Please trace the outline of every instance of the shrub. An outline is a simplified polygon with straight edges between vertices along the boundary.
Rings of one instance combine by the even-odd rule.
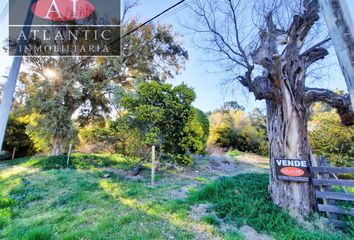
[[[28,122],[24,120],[24,119],[13,114],[10,114],[5,135],[4,142],[3,150],[4,150],[10,153],[10,158],[15,147],[16,148],[15,157],[19,157],[29,155],[33,155],[35,152],[34,145],[32,141],[29,136],[26,132],[26,129]],[[1,159],[1,154],[0,156],[0,161]]]
[[[143,139],[143,143],[149,148],[153,145],[157,145],[157,149],[165,154],[169,154],[173,157],[173,161],[183,164],[191,164],[193,159],[185,154],[194,153],[200,153],[204,150],[205,146],[203,142],[205,135],[203,130],[203,126],[198,119],[194,110],[191,104],[195,99],[195,92],[190,88],[183,84],[178,86],[173,86],[169,84],[159,84],[158,82],[152,81],[152,82],[139,84],[137,92],[133,94],[127,94],[121,99],[121,104],[127,111],[127,115],[129,119],[139,130]]]
[[[214,146],[231,149],[236,149],[243,152],[250,152],[265,155],[268,153],[268,147],[265,123],[259,113],[248,115],[244,112],[239,110],[238,111],[216,112],[211,115],[211,129],[208,144]]]
[[[330,111],[328,112],[317,112],[309,123],[309,136],[312,149],[315,154],[325,156],[333,165],[338,166],[353,166],[354,162],[354,126],[342,126],[339,115],[334,111]]]
[[[80,148],[83,152],[88,153],[112,152],[119,153],[126,156],[138,156],[142,142],[138,129],[131,126],[125,117],[121,117],[115,121],[107,121],[104,126],[100,125],[91,125],[84,128],[79,131]]]
[[[192,165],[193,161],[193,157],[191,155],[183,154],[167,154],[166,156],[175,163],[185,165],[190,165],[188,166]]]

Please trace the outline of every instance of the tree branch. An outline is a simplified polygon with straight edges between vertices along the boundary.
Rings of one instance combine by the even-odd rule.
[[[324,48],[323,45],[331,40],[332,39],[328,38],[318,43],[310,48],[300,55],[300,58],[304,61],[305,65],[306,69],[307,68],[312,64],[318,61],[319,60],[323,59],[329,54],[327,50],[327,49]]]
[[[257,100],[263,100],[263,99],[276,101],[277,100],[275,92],[265,86],[261,85],[267,82],[266,76],[258,76],[253,81],[251,76],[253,68],[253,67],[248,71],[246,72],[245,76],[238,76],[237,78],[243,86],[244,86],[251,92],[252,92]]]
[[[288,35],[289,41],[295,43],[298,49],[302,48],[306,37],[314,24],[318,21],[319,17],[320,6],[318,0],[305,0],[304,5],[304,12],[300,15],[295,15],[293,19],[293,21],[288,31]]]
[[[343,125],[354,125],[354,113],[352,110],[349,94],[343,95],[338,94],[332,91],[326,89],[316,88],[306,88],[305,95],[305,100],[307,104],[311,104],[318,101],[323,102],[336,109],[337,109],[339,115],[340,115],[342,122]]]

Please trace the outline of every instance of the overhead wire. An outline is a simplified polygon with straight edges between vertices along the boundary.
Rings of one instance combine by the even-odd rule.
[[[158,19],[163,20],[168,18],[183,10],[187,7],[188,7],[190,3],[195,0],[190,0],[186,2],[185,1],[187,0],[182,0],[161,12],[155,16],[143,23],[137,27],[131,30],[109,44],[108,46],[111,46],[115,41],[119,41],[133,33],[140,29],[146,25]],[[0,16],[6,13],[6,9],[9,5],[9,10],[13,7],[16,1],[17,0],[10,0],[3,10]],[[86,60],[90,58],[91,57],[85,57],[77,63],[70,67],[68,69],[72,69],[76,67],[82,63]],[[167,13],[169,12],[166,16],[162,16]],[[179,6],[183,3],[185,3],[181,6]],[[150,40],[153,41],[153,40],[154,39]],[[100,50],[101,51],[104,49]]]
[[[135,32],[146,25],[157,19],[162,16],[166,13],[177,7],[186,1],[187,0],[181,0],[181,1],[166,9],[152,18],[143,23],[142,24],[126,33],[122,36],[112,42],[107,46],[109,46],[113,45],[115,41],[119,41],[126,37]],[[70,69],[72,69],[78,66],[86,60],[90,58],[91,57],[86,57],[80,61],[69,68]],[[102,51],[103,49],[99,50]],[[193,0],[189,0],[191,1]]]
[[[196,0],[190,0],[186,2],[182,5],[172,11],[168,14],[158,19],[161,21],[162,21],[169,18],[170,17],[178,13],[188,7],[189,7],[192,2]]]
[[[9,0],[9,1],[4,8],[2,12],[0,17],[2,18],[6,12],[7,9],[9,11],[6,13],[10,13],[9,12],[16,2],[16,0]]]
[[[14,5],[16,1],[17,0],[9,0],[2,11],[0,15],[0,22],[2,22],[5,18],[8,13],[9,15],[9,13],[11,9]]]
[[[125,37],[138,30],[144,26],[148,24],[168,12],[181,4],[187,0],[181,0],[181,1],[168,8],[155,16],[142,24],[135,28],[130,31],[119,38],[119,40],[120,40]]]
[[[189,7],[192,2],[196,0],[191,0],[186,2],[181,6],[177,8],[167,15],[157,19],[161,21],[166,19],[174,15],[183,10],[187,7]],[[140,48],[136,48],[131,55],[137,54],[138,53],[142,53],[142,49]],[[152,39],[151,39],[147,42],[144,44],[149,44],[155,40],[156,36],[153,36]]]

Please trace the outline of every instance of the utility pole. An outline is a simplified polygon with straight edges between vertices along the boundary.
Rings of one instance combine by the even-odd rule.
[[[23,55],[19,53],[19,46],[25,46],[28,42],[22,37],[17,47],[16,51],[7,81],[4,90],[0,107],[0,150],[2,150],[3,143],[5,135],[8,119],[11,109],[13,99],[15,91],[17,81],[21,65],[23,59]],[[37,1],[35,0],[31,0],[30,5],[28,9],[26,18],[24,23],[23,32],[27,39],[29,35],[34,14],[31,9],[32,5]],[[21,48],[24,49],[24,47]]]
[[[352,104],[353,110],[354,112],[354,29],[352,19],[346,0],[320,0],[320,4],[327,24],[329,33],[333,42],[342,72],[346,81]]]

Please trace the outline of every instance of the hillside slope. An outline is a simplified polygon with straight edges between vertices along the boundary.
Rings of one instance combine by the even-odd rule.
[[[156,187],[149,186],[149,172],[147,167],[140,176],[130,176],[130,169],[136,162],[131,159],[125,159],[119,156],[97,155],[85,155],[75,154],[72,159],[70,166],[66,168],[66,157],[47,158],[43,157],[28,158],[0,163],[0,239],[67,239],[244,239],[350,239],[350,235],[345,235],[339,232],[323,230],[321,225],[307,222],[300,224],[272,204],[267,195],[267,160],[253,155],[243,154],[235,159],[218,155],[196,158],[193,168],[165,166],[158,171]]]

